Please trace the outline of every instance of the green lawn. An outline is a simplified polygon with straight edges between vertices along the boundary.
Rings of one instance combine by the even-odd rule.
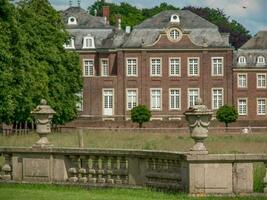
[[[88,131],[84,131],[84,147],[89,148],[109,148],[132,149],[160,150],[181,151],[189,151],[193,144],[193,140],[188,136],[190,134],[173,132],[164,133],[152,132],[128,132],[124,130],[116,131],[97,131],[92,130]],[[234,133],[236,134],[226,133],[228,134],[210,134],[205,143],[210,153],[267,153],[267,134],[251,134],[247,135]],[[38,139],[37,134],[29,134],[31,135],[9,136],[0,136],[0,146],[32,146]],[[56,147],[78,147],[78,140],[77,133],[58,133],[49,135],[49,139]]]
[[[88,190],[80,188],[72,187],[67,187],[47,185],[20,185],[14,184],[10,185],[0,184],[0,200],[45,200],[49,199],[54,200],[156,200],[186,200],[197,199],[194,197],[190,197],[184,194],[172,194],[160,192],[153,191],[146,189],[92,189]],[[267,198],[266,196],[260,196],[248,197],[242,196],[244,197],[202,197],[199,199],[212,200],[218,200],[223,199],[228,200],[232,199],[239,200],[263,200]]]

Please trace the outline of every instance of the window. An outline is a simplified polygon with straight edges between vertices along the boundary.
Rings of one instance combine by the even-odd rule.
[[[172,110],[178,110],[180,109],[181,99],[180,89],[169,89],[169,109]]]
[[[198,97],[199,99],[199,88],[189,88],[188,91],[188,107],[190,107],[194,106],[197,99]]]
[[[188,76],[199,76],[199,58],[188,58]]]
[[[76,107],[78,111],[83,111],[83,92],[78,93],[76,94],[77,98],[77,100]]]
[[[179,37],[179,31],[175,29],[172,29],[170,32],[170,38],[174,39],[172,40],[177,40]]]
[[[127,110],[130,110],[138,105],[138,100],[137,89],[128,89],[126,90],[127,100]]]
[[[75,42],[73,37],[69,39],[66,43],[66,44],[63,45],[65,49],[75,49],[75,45],[74,42]]]
[[[150,98],[151,96],[150,106],[151,110],[161,110],[162,106],[161,98],[161,94],[162,90],[160,89],[151,89],[150,93],[151,91]]]
[[[68,25],[76,25],[77,23],[77,19],[74,17],[72,16],[68,18]]]
[[[243,65],[247,64],[246,63],[246,57],[244,56],[239,56],[238,60],[238,64]]]
[[[212,90],[212,109],[218,110],[216,109],[219,109],[222,105],[223,107],[223,99],[224,101],[223,93],[223,89],[221,88],[215,88],[213,89]]]
[[[258,98],[257,101],[257,115],[266,115],[266,99],[264,98]]]
[[[178,15],[174,14],[171,16],[170,22],[176,23],[180,23],[180,17]]]
[[[138,76],[138,65],[137,58],[127,58],[126,60],[127,70],[126,68],[127,76]]]
[[[94,39],[93,37],[88,35],[89,36],[84,37],[83,40],[83,49],[86,49],[95,48]]]
[[[161,76],[161,58],[151,58],[150,61],[150,75],[153,76]]]
[[[109,74],[109,64],[108,59],[101,59],[101,75],[104,76],[108,76]]]
[[[238,77],[238,81],[237,79],[238,83],[238,88],[247,88],[247,74],[239,74],[237,75]]]
[[[170,58],[169,61],[169,76],[180,76],[180,58]]]
[[[85,77],[94,76],[94,61],[92,60],[84,60],[84,75]]]
[[[241,98],[239,99],[238,100],[238,111],[239,115],[247,115],[247,99],[245,98]]]
[[[266,74],[257,74],[257,88],[266,88]]]
[[[104,116],[112,116],[114,113],[114,89],[108,88],[110,89],[102,89],[102,93],[103,113]]]
[[[217,57],[219,58],[212,58],[212,76],[223,76],[223,58],[219,57],[221,58]]]
[[[257,65],[264,65],[265,63],[265,58],[262,56],[258,56],[257,59]]]

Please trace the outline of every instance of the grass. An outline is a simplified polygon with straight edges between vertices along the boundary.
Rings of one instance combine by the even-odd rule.
[[[168,132],[170,133],[132,132],[128,132],[123,130],[119,131],[97,131],[91,130],[84,132],[84,147],[89,148],[104,148],[135,149],[158,150],[181,151],[188,151],[193,145],[193,141],[188,134],[184,133]],[[241,134],[233,134],[229,133],[225,134],[212,134],[204,141],[210,153],[267,153],[267,134],[251,134],[247,135]],[[32,146],[38,139],[37,134],[28,134],[30,135],[6,136],[0,136],[0,146]],[[56,147],[78,147],[78,138],[77,133],[57,133],[55,134],[50,134],[48,138]]]
[[[254,163],[253,176],[253,191],[255,192],[259,192],[257,193],[263,192],[264,188],[264,184],[263,180],[266,173],[266,169],[264,163]]]
[[[176,194],[166,193],[144,189],[91,189],[89,190],[81,188],[73,187],[60,186],[48,185],[43,185],[9,184],[0,184],[0,199],[11,200],[44,200],[48,199],[65,200],[156,200],[192,200],[197,198],[193,197],[190,197],[185,194]],[[239,200],[262,200],[267,198],[263,196],[246,197],[238,196],[236,197],[201,197],[197,199],[213,200],[228,200],[232,199]]]

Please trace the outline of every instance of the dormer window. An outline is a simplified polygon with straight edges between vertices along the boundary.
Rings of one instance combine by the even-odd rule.
[[[73,17],[69,17],[68,20],[68,25],[77,25],[77,21],[75,17],[71,16]]]
[[[238,64],[241,65],[245,65],[246,63],[246,57],[244,56],[239,56],[238,60]]]
[[[73,37],[69,39],[66,43],[66,44],[63,45],[65,49],[75,49],[74,38]]]
[[[171,16],[170,22],[175,23],[180,23],[180,17],[178,15],[174,14]]]
[[[265,63],[265,58],[262,56],[258,56],[257,59],[257,65],[264,65]]]
[[[94,38],[91,36],[87,36],[83,38],[83,48],[86,49],[95,48]]]

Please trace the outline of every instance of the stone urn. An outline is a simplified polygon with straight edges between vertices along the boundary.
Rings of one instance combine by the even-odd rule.
[[[184,114],[188,123],[191,138],[194,139],[195,143],[191,150],[190,149],[190,154],[208,154],[208,152],[203,142],[208,136],[208,129],[212,116],[213,112],[210,110],[204,105],[203,104],[201,98],[197,99],[195,105],[191,107],[186,111],[185,110]]]
[[[39,105],[30,113],[34,116],[36,123],[36,131],[40,138],[33,146],[34,147],[46,148],[47,147],[52,147],[53,145],[48,141],[47,136],[50,132],[51,134],[51,121],[53,117],[53,116],[56,112],[48,105],[46,100],[42,99],[40,105]]]

